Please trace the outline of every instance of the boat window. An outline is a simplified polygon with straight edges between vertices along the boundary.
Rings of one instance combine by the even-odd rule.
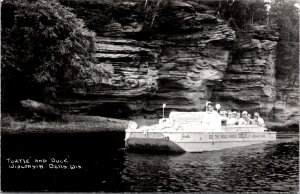
[[[227,120],[222,120],[221,122],[221,126],[227,126]]]

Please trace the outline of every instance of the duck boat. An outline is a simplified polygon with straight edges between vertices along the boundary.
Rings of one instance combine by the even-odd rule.
[[[198,152],[218,150],[240,146],[244,146],[276,140],[276,132],[269,131],[266,127],[255,125],[227,125],[226,119],[217,113],[205,112],[171,112],[168,118],[163,118],[159,120],[159,123],[151,126],[144,126],[138,127],[136,123],[131,121],[126,129],[125,144],[125,149],[129,151],[140,152]]]

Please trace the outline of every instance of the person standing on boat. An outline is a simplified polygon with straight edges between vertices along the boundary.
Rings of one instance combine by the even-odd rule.
[[[206,111],[207,115],[205,117],[205,122],[212,127],[210,127],[210,130],[214,131],[216,130],[220,130],[221,125],[222,121],[221,122],[222,118],[217,111],[215,111],[212,104],[210,103],[208,104],[207,105],[207,113]]]
[[[265,127],[263,126],[265,126],[264,121],[261,117],[260,117],[258,112],[255,112],[254,115],[254,124],[261,126]]]
[[[212,114],[214,114],[219,115],[217,111],[215,111],[212,105],[212,104],[209,103],[207,106],[208,109],[207,113]]]

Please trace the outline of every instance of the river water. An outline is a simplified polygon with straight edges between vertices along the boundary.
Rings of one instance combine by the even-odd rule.
[[[2,158],[1,163],[2,171],[1,182],[3,191],[47,191],[92,192],[295,192],[299,191],[299,140],[298,136],[266,143],[209,152],[176,154],[141,154],[129,153],[124,150],[124,134],[102,134],[71,134],[9,135],[2,135]],[[35,165],[43,165],[43,168],[31,169]]]

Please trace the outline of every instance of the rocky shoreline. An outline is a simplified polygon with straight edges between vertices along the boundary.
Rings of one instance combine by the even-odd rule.
[[[107,132],[124,132],[128,125],[129,120],[116,119],[96,116],[74,115],[63,115],[63,121],[57,122],[48,122],[44,121],[36,122],[29,123],[28,121],[13,121],[6,125],[1,127],[1,134],[36,134],[59,133],[71,134],[74,133],[91,133],[98,132],[96,133]],[[299,125],[292,124],[287,124],[276,122],[266,122],[266,126],[269,130],[274,131],[281,133],[288,132],[299,133]],[[158,123],[158,119],[146,119],[140,117],[133,120],[140,126],[145,125],[150,125]]]
[[[124,132],[128,125],[129,121],[117,119],[94,116],[65,115],[63,115],[62,120],[58,121],[35,121],[31,122],[27,120],[25,121],[16,121],[12,120],[8,122],[3,126],[1,128],[1,134],[25,134],[46,133],[44,134],[51,133],[81,133],[104,132]]]

